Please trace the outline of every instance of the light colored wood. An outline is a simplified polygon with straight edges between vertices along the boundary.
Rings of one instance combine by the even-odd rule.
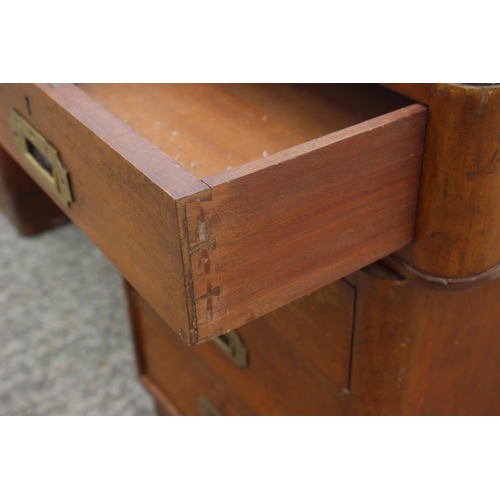
[[[211,188],[211,200],[186,205],[192,252],[192,268],[197,317],[197,336],[192,343],[212,338],[248,322],[396,251],[412,242],[426,122],[426,107],[415,104],[280,153],[204,180]]]
[[[80,84],[79,86],[92,97],[200,179],[275,153],[400,108],[410,103],[406,98],[374,84],[310,84],[306,85],[290,84]]]

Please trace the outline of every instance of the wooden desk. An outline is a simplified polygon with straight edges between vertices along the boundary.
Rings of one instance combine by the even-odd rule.
[[[499,414],[500,311],[499,307],[500,231],[497,155],[500,91],[497,86],[391,84],[386,86],[364,85],[299,86],[289,85],[104,85],[66,86],[0,85],[0,134],[4,205],[22,232],[41,230],[61,220],[61,213],[73,220],[104,252],[124,275],[141,378],[156,399],[161,414]],[[12,132],[41,134],[67,170],[72,200],[65,202],[27,162],[37,139],[15,136]],[[44,191],[38,189],[18,165],[28,170]]]

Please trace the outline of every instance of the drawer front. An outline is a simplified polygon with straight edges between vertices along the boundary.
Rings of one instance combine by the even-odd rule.
[[[125,283],[126,291],[132,323],[137,363],[142,381],[155,398],[160,408],[166,413],[177,415],[203,415],[203,407],[199,407],[201,398],[209,402],[220,415],[253,415],[252,410],[240,400],[237,395],[228,388],[226,384],[215,375],[206,363],[201,362],[193,353],[194,349],[186,345],[131,286]]]
[[[177,334],[194,346],[246,324],[410,244],[413,238],[427,111],[423,105],[411,104],[343,129],[199,180],[72,83],[58,87],[42,85],[0,85],[0,143],[17,162],[29,170],[26,154],[13,134],[10,118],[14,110],[45,141],[67,171],[72,196],[60,208],[80,227]],[[333,113],[345,113],[351,103],[363,98],[363,90],[348,103],[338,101]],[[222,94],[218,94],[217,111],[223,120],[229,112]],[[225,142],[205,146],[225,149]],[[210,127],[211,121],[194,125],[199,128]],[[201,120],[204,113],[194,114],[189,119]],[[248,102],[238,103],[245,110]],[[224,139],[231,143],[231,134]]]
[[[73,200],[68,207],[61,203],[44,184],[39,184],[62,210],[101,250],[127,279],[145,296],[152,300],[156,308],[176,332],[189,332],[190,326],[186,311],[188,302],[184,281],[184,272],[175,200],[187,193],[196,192],[207,187],[180,168],[175,169],[175,176],[171,172],[172,160],[104,109],[73,85],[53,88],[49,85],[0,85],[0,143],[23,168],[28,170],[11,128],[11,114],[13,109],[36,130],[57,153],[68,174]]]
[[[233,346],[233,357],[220,339],[191,348],[184,345],[134,290],[128,289],[141,372],[149,387],[153,386],[183,414],[196,414],[198,397],[203,396],[214,404],[221,414],[232,414],[237,410],[234,397],[242,401],[244,414],[277,415],[337,415],[346,413],[355,292],[354,288],[343,281],[339,281],[251,323],[237,330],[236,334],[241,342],[241,346]]]

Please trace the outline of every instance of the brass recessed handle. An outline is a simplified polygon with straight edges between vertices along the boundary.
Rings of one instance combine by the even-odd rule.
[[[237,366],[241,368],[248,366],[248,352],[237,332],[233,330],[224,335],[213,339],[213,343]]]
[[[221,416],[221,415],[210,402],[208,399],[203,396],[199,396],[197,399],[198,406],[201,414],[204,416]]]
[[[32,175],[62,203],[68,207],[73,200],[68,173],[60,161],[57,150],[35,129],[13,109],[11,109],[9,119],[11,129],[16,143],[22,155],[24,163]]]

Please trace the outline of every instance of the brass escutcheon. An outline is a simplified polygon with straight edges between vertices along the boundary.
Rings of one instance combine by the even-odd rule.
[[[13,109],[11,109],[9,119],[10,126],[16,143],[22,155],[24,163],[33,177],[57,199],[63,204],[68,207],[73,200],[68,173],[60,161],[57,150],[37,131],[23,118]]]
[[[219,337],[215,338],[212,342],[237,366],[241,368],[248,366],[248,353],[240,337],[237,332],[233,330]]]
[[[208,399],[203,396],[199,396],[197,399],[198,406],[201,414],[204,416],[221,416],[221,415],[210,402]]]

